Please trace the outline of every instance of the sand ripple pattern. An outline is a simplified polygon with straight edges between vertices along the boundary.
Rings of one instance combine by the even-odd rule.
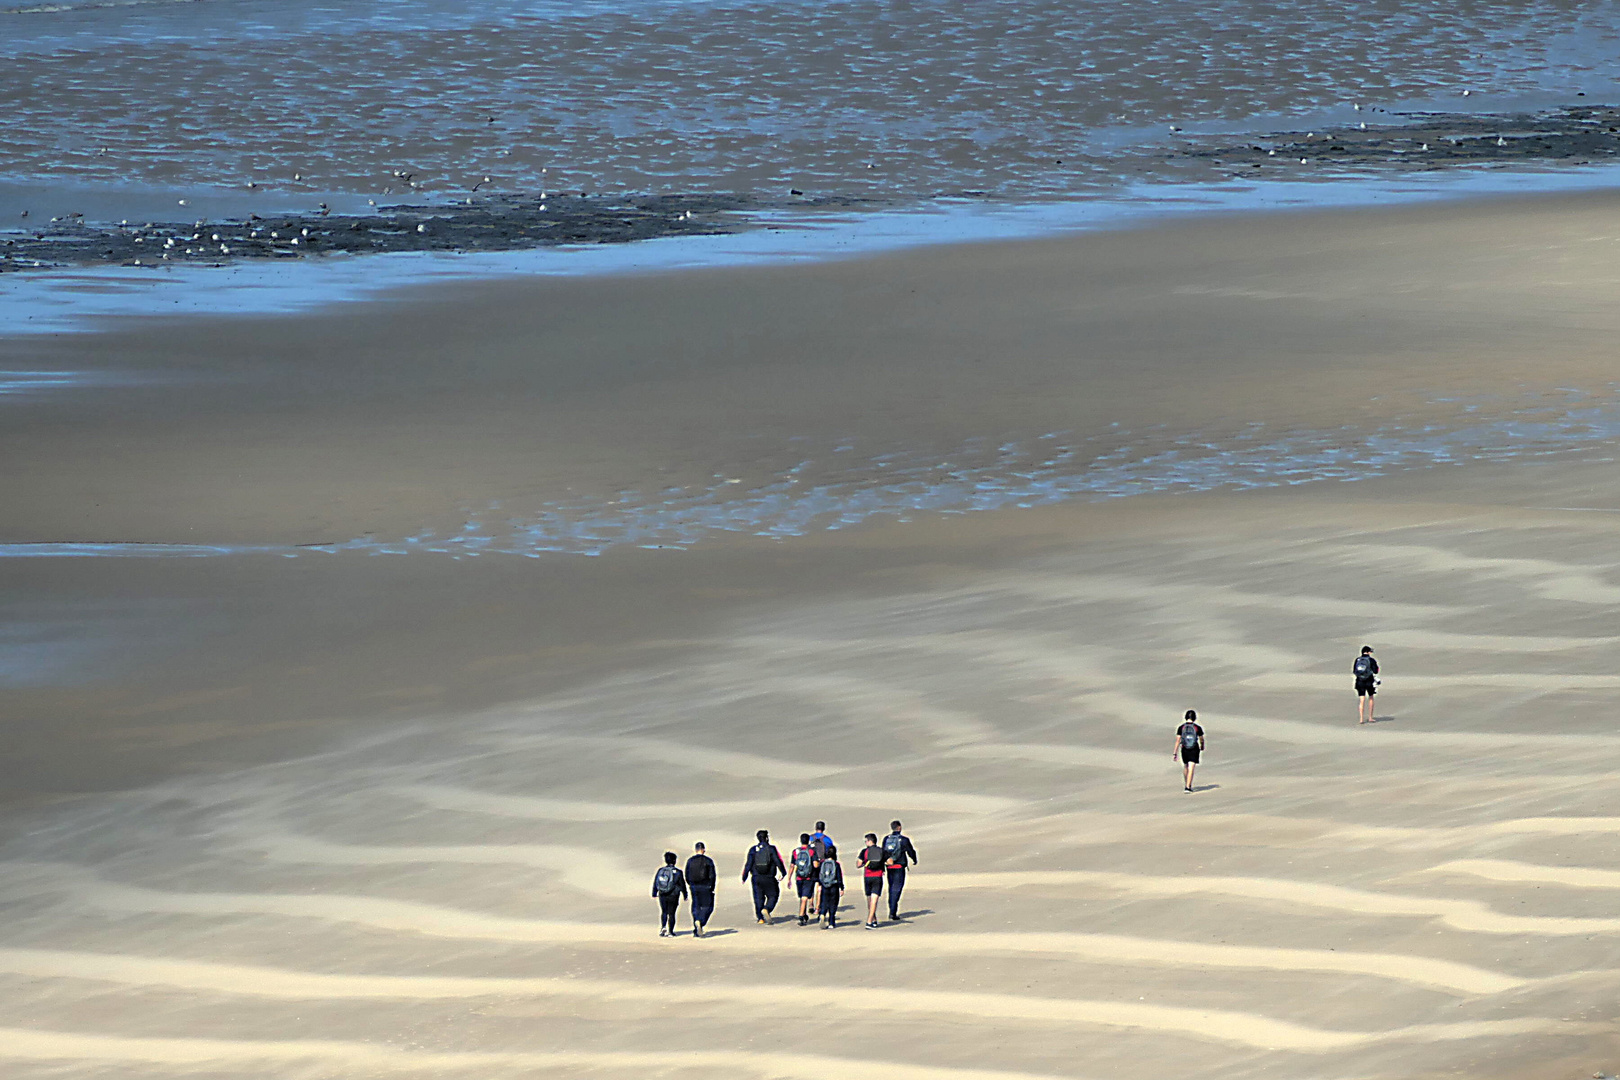
[[[1218,1080],[1289,1071],[1384,1078],[1449,1067],[1460,1054],[1569,1055],[1599,1045],[1613,1026],[1595,1007],[1620,977],[1619,865],[1592,742],[1608,731],[1609,636],[1587,617],[1620,579],[1616,563],[1510,558],[1428,523],[1331,542],[1278,534],[1260,542],[1267,575],[1243,574],[1254,553],[1155,541],[1093,573],[1054,557],[915,596],[836,600],[732,628],[678,668],[631,672],[549,698],[364,742],[308,759],[51,810],[0,852],[0,1071],[21,1076],[427,1075],[637,1077],[659,1070],[743,1076],[995,1080],[1113,1077],[1184,1070],[1191,1054]],[[756,926],[737,872],[756,827],[786,844],[819,817],[849,849],[899,815],[923,851],[902,903],[910,919],[875,933]],[[720,906],[707,940],[656,937],[649,882],[663,849],[684,852],[705,840],[721,867]],[[1385,719],[1367,729],[1348,721],[1347,656],[1387,634]],[[1203,707],[1212,745],[1196,797],[1179,792],[1169,733],[1186,699]],[[845,1034],[812,1053],[774,1053],[807,1005]],[[853,1051],[902,1024],[909,1051],[879,1068]],[[1566,630],[1556,637],[1502,631],[1497,606]],[[1399,601],[1368,598],[1368,567]]]

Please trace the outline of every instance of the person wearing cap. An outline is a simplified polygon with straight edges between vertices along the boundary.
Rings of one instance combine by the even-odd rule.
[[[746,858],[741,877],[744,882],[752,881],[753,897],[757,923],[771,926],[771,917],[779,898],[778,877],[786,877],[787,872],[779,850],[770,842],[768,830],[761,829],[756,833],[757,843],[750,850]]]
[[[901,821],[894,819],[891,823],[891,833],[885,837],[882,845],[887,859],[887,881],[889,892],[889,916],[891,921],[900,921],[900,897],[906,883],[908,864],[916,864],[919,860],[911,840],[903,834]]]
[[[686,883],[690,891],[694,936],[701,938],[707,923],[714,910],[717,875],[715,864],[706,854],[705,843],[697,842],[694,846],[694,854],[687,860],[684,874]]]

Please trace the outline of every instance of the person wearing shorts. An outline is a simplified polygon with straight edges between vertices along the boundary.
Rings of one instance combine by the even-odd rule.
[[[1371,646],[1364,646],[1353,665],[1353,673],[1358,701],[1358,724],[1374,723],[1374,699],[1377,691],[1379,668]]]
[[[810,842],[810,834],[805,833],[800,836],[799,846],[794,848],[788,861],[789,868],[794,877],[799,904],[798,922],[800,926],[808,925],[811,905],[814,899],[820,860]],[[800,866],[808,866],[807,871],[802,871]]]
[[[866,844],[860,852],[859,860],[863,871],[864,888],[867,904],[866,928],[874,929],[878,927],[878,909],[882,895],[886,865],[886,857],[875,833],[868,833],[865,837]]]
[[[1183,764],[1184,780],[1184,790],[1189,793],[1193,792],[1193,779],[1196,768],[1201,759],[1201,753],[1205,746],[1204,731],[1196,721],[1197,717],[1195,710],[1188,709],[1185,714],[1184,721],[1176,730],[1173,760],[1178,760]]]

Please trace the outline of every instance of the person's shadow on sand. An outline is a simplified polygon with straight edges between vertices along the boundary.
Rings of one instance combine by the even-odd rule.
[[[1204,785],[1195,785],[1192,792],[1196,793],[1205,792],[1219,789],[1222,785],[1218,784],[1206,784]]]
[[[899,912],[901,920],[910,920],[918,917],[931,915],[936,913],[931,909],[918,909],[916,910]]]
[[[1392,715],[1385,716],[1372,716],[1368,722],[1373,724],[1382,723],[1395,722],[1399,717]]]
[[[737,928],[725,928],[727,929],[709,930],[704,930],[703,939],[733,935],[738,933]],[[686,934],[677,936],[695,936],[688,932]]]

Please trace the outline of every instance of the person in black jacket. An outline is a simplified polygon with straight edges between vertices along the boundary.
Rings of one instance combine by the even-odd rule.
[[[704,843],[699,842],[694,845],[694,854],[687,860],[684,877],[691,894],[691,912],[694,928],[694,937],[702,937],[706,924],[714,911],[714,896],[717,883],[717,872],[713,860],[707,856]]]
[[[841,865],[838,861],[836,847],[829,846],[818,870],[819,895],[818,908],[823,929],[835,929],[838,909],[844,885]]]
[[[1374,700],[1378,687],[1379,666],[1371,646],[1364,646],[1354,662],[1352,671],[1355,681],[1355,690],[1358,700],[1358,723],[1364,724],[1374,722]]]
[[[665,852],[664,857],[665,865],[656,872],[653,880],[652,895],[661,903],[660,936],[674,936],[678,906],[687,894],[687,887],[682,872],[676,865],[677,857],[674,852]]]
[[[744,882],[751,881],[757,922],[766,925],[772,925],[771,916],[779,898],[778,878],[787,876],[786,866],[778,849],[770,843],[768,830],[757,831],[757,843],[750,850],[746,858],[741,877]]]
[[[891,921],[899,921],[900,898],[906,882],[908,865],[918,863],[918,857],[910,839],[902,834],[902,822],[894,819],[891,823],[891,833],[886,836],[882,844],[887,864],[886,874],[889,893],[889,916]]]

